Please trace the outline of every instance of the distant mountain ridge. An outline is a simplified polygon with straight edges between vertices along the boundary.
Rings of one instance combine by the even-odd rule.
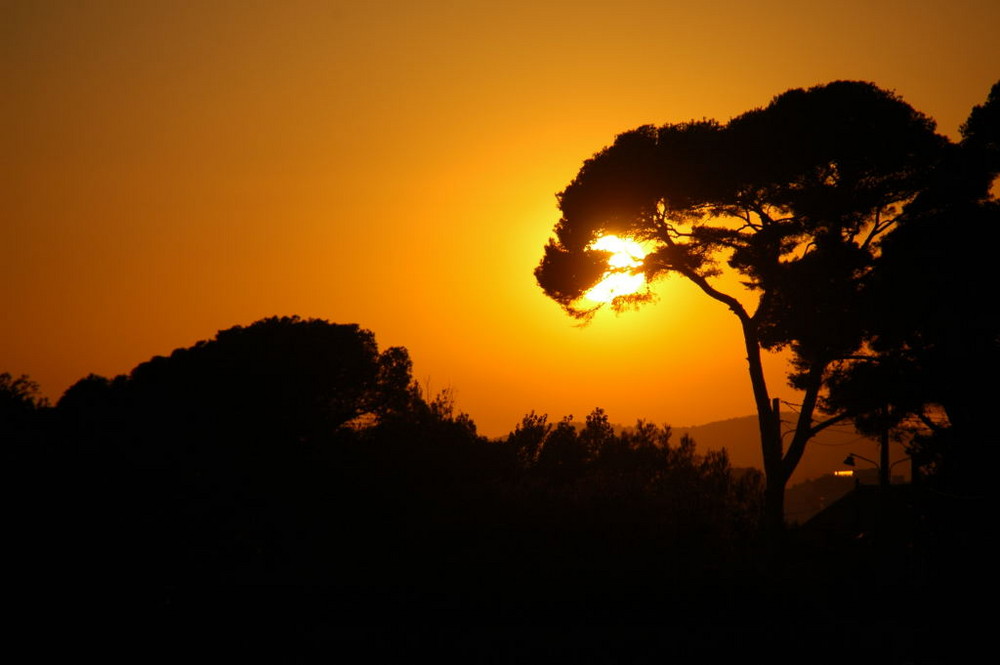
[[[877,461],[879,452],[877,440],[857,433],[849,423],[825,429],[807,444],[803,457],[789,482],[789,486],[849,468],[842,463],[850,452]],[[762,463],[757,416],[751,415],[686,427],[672,427],[676,439],[685,434],[694,439],[699,452],[726,448],[732,467],[749,467],[762,468]],[[905,455],[901,444],[893,443],[890,458],[893,462]],[[783,417],[783,431],[791,431],[794,414],[790,413]],[[907,464],[900,464],[893,469],[894,474],[908,473]],[[857,468],[863,468],[868,464],[860,459]],[[790,437],[790,433],[786,438],[786,444]]]

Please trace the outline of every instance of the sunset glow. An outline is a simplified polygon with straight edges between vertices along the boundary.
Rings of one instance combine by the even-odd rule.
[[[342,0],[0,0],[0,178],[0,432],[12,509],[4,525],[14,648],[63,660],[92,645],[112,653],[217,654],[418,661],[452,653],[492,661],[976,662],[990,647],[988,611],[972,597],[992,579],[989,445],[996,437],[991,413],[1000,358],[1000,321],[988,295],[1000,290],[992,249],[1000,244],[1000,0],[697,2],[580,0],[361,2]]]
[[[434,393],[449,385],[484,435],[504,437],[526,412],[581,416],[598,404],[618,422],[702,423],[753,413],[739,327],[728,310],[682,279],[657,281],[658,302],[622,317],[600,316],[584,329],[541,291],[532,272],[559,216],[556,198],[590,156],[630,128],[704,118],[727,120],[789,89],[841,78],[866,79],[898,92],[955,140],[973,105],[981,104],[998,74],[1000,2],[935,3],[935,11],[900,12],[895,4],[851,1],[834,5],[728,3],[727,7],[633,0],[622,3],[362,3],[299,1],[275,3],[81,2],[12,0],[3,12],[4,123],[0,123],[5,190],[0,199],[0,296],[7,325],[0,327],[0,372],[29,375],[52,402],[89,373],[114,377],[151,358],[267,316],[293,315],[357,324],[375,332],[380,346],[405,346],[413,357],[414,375]],[[610,247],[608,274],[583,300],[583,310],[645,288],[640,251]],[[782,49],[743,47],[745,34],[782,35]],[[784,357],[764,359],[783,391]],[[669,39],[649,39],[651,25],[674,26]],[[780,398],[799,401],[790,387]]]
[[[635,271],[642,266],[642,260],[648,252],[637,241],[612,235],[606,235],[591,244],[591,248],[613,253],[608,258],[609,269],[605,274],[603,279],[584,295],[588,299],[597,302],[610,302],[616,297],[632,294],[641,290],[646,282],[642,271]]]

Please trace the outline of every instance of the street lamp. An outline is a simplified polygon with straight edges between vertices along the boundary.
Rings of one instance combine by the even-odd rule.
[[[857,454],[853,453],[849,453],[848,457],[842,463],[848,466],[855,467],[856,465],[855,458],[859,458],[872,464],[878,469],[879,468],[879,464],[873,460]]]
[[[907,460],[909,458],[904,457],[890,464],[884,475],[882,472],[882,467],[875,461],[853,452],[848,454],[842,464],[852,467],[856,466],[855,457],[870,463],[879,471],[880,485],[885,486],[889,484],[889,472],[895,465]]]

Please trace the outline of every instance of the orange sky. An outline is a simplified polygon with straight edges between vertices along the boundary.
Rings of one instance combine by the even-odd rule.
[[[415,361],[415,376],[433,392],[449,386],[486,435],[505,434],[528,410],[581,417],[598,405],[623,424],[640,417],[679,426],[753,413],[738,326],[729,312],[676,278],[663,283],[660,303],[620,317],[603,313],[581,330],[535,285],[532,273],[558,215],[554,195],[569,183],[584,159],[633,126],[708,117],[725,121],[785,90],[840,79],[865,79],[898,92],[951,136],[1000,75],[1000,4],[993,0],[849,0],[808,10],[801,0],[750,2],[462,2],[79,2],[0,0],[0,74],[2,81],[0,232],[0,371],[30,374],[52,400],[85,374],[123,374],[141,361],[212,336],[216,330],[271,315],[296,314],[369,327],[382,345],[405,345]],[[784,385],[781,360],[770,362],[773,389]]]

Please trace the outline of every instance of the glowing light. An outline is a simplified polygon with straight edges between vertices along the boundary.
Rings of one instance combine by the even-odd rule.
[[[854,470],[836,470],[833,475],[840,477],[850,477],[854,475]]]
[[[599,302],[609,302],[618,296],[631,294],[640,290],[645,280],[643,274],[609,273],[605,278],[586,293],[585,297],[591,300]]]
[[[635,272],[635,269],[640,267],[647,252],[639,243],[633,240],[612,235],[605,235],[592,243],[588,248],[611,252],[608,261],[609,270],[604,273],[602,280],[588,291],[585,295],[587,299],[597,302],[609,302],[617,297],[635,293],[642,289],[646,279],[642,272]]]
[[[613,252],[608,261],[609,266],[616,268],[632,268],[639,267],[647,252],[639,243],[631,239],[623,238],[613,235],[606,235],[591,243],[590,248],[604,251]]]

